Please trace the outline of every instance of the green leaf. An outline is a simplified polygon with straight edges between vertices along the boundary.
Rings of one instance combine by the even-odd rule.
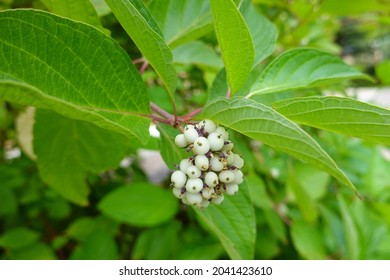
[[[294,163],[293,169],[295,178],[299,183],[305,192],[309,195],[311,199],[315,201],[319,200],[325,196],[327,192],[327,188],[330,178],[329,174],[311,165],[304,164],[298,163]]]
[[[240,189],[237,195],[233,196],[226,195],[223,204],[219,205],[211,205],[205,210],[195,209],[200,219],[206,223],[209,227],[217,236],[220,240],[223,246],[229,255],[231,259],[253,259],[254,255],[254,249],[256,234],[256,228],[255,213],[250,200],[246,183],[245,182],[240,185]]]
[[[342,97],[318,97],[293,98],[274,103],[273,106],[277,111],[293,121],[318,128],[352,136],[357,137],[374,142],[384,144],[390,144],[390,110],[385,109],[350,98]]]
[[[389,85],[390,83],[390,74],[389,76],[390,70],[390,60],[386,60],[376,65],[375,68],[375,73],[379,80],[384,84]]]
[[[118,259],[118,249],[113,235],[107,231],[101,230],[99,231],[95,231],[89,235],[87,239],[82,243],[80,247],[73,251],[73,255],[71,257],[74,261],[75,259],[80,260],[114,260]]]
[[[329,155],[324,151],[314,139],[295,124],[267,106],[260,104],[248,99],[238,97],[233,99],[218,98],[207,103],[203,111],[203,117],[210,119],[222,125],[232,129],[281,151],[285,152],[297,158],[308,162],[324,170],[349,187],[357,193],[354,186],[345,174],[339,168]]]
[[[204,43],[200,41],[195,41],[180,46],[173,50],[174,63],[179,64],[193,64],[207,70],[212,70],[217,71],[221,69],[223,65],[221,57],[216,54],[215,50],[208,46]]]
[[[133,248],[132,253],[132,259],[141,260],[166,260],[172,258],[172,254],[176,249],[178,245],[180,225],[177,221],[172,221],[171,223],[165,224],[159,227],[152,228],[141,232],[136,241]]]
[[[172,54],[164,39],[160,29],[141,0],[106,0],[107,4],[108,4],[118,20],[142,53],[165,83],[173,103],[174,99],[173,95],[175,91],[177,83],[177,77],[175,68],[173,64]]]
[[[185,149],[180,148],[175,144],[174,140],[176,135],[180,134],[180,131],[171,126],[160,124],[158,126],[160,133],[161,140],[159,144],[160,150],[161,155],[168,168],[173,169],[175,164],[179,164],[182,159],[191,157],[185,152]]]
[[[126,138],[119,134],[99,128],[94,125],[87,122],[69,119],[50,111],[41,110],[37,110],[34,131],[34,150],[37,156],[37,162],[40,175],[47,184],[63,196],[71,201],[80,205],[87,205],[87,198],[89,191],[86,181],[87,172],[100,172],[110,168],[118,167],[120,161],[125,155],[128,147]]]
[[[109,7],[105,2],[104,0],[91,0],[91,2],[93,5],[99,17],[102,17],[107,15],[111,13],[111,11]]]
[[[249,97],[259,94],[269,93],[295,89],[323,86],[334,83],[340,82],[345,80],[361,78],[367,79],[367,76],[361,73],[345,63],[339,58],[333,55],[313,49],[303,48],[289,50],[283,53],[272,61],[264,70],[253,85],[248,96]]]
[[[41,243],[36,243],[31,245],[31,246],[20,248],[13,250],[10,253],[10,259],[13,260],[53,260],[57,259],[57,258],[54,251],[48,244],[39,242]]]
[[[19,227],[17,228],[11,229],[7,231],[2,235],[0,237],[0,247],[10,248],[12,249],[24,247],[34,243],[38,240],[39,236],[39,233],[28,228],[23,227]]]
[[[50,109],[72,118],[90,121],[99,126],[119,132],[128,136],[131,140],[146,143],[149,137],[148,129],[149,120],[141,115],[149,114],[149,102],[145,86],[138,72],[133,65],[125,52],[115,41],[89,25],[73,21],[44,12],[35,10],[11,10],[0,12],[0,80],[0,98],[13,102],[35,106],[41,108]]]
[[[271,23],[266,17],[256,10],[256,8],[252,5],[247,5],[247,7],[241,10],[246,23],[249,29],[253,42],[255,50],[255,56],[253,66],[255,66],[269,56],[273,51],[275,47],[277,38],[277,30],[274,24]]]
[[[153,15],[160,27],[168,44],[171,48],[175,48],[180,45],[199,38],[212,31],[213,27],[212,22],[212,17],[210,9],[210,5],[208,0],[153,0],[149,7],[151,14]]]
[[[288,188],[292,191],[293,194],[299,209],[302,215],[306,222],[311,223],[315,222],[317,220],[318,212],[314,200],[308,193],[304,188],[299,180],[296,175],[295,169],[289,164],[288,171],[288,176],[286,184]],[[314,184],[311,188],[317,188]]]
[[[228,92],[228,87],[226,74],[226,70],[227,69],[223,68],[217,74],[214,79],[208,94],[208,100],[212,100],[218,97],[221,97],[226,96],[227,90]]]
[[[272,209],[272,201],[267,193],[265,184],[262,178],[254,174],[249,174],[249,175],[245,177],[245,179],[247,183],[250,195],[253,205],[254,205],[259,208],[266,209]]]
[[[301,221],[294,221],[291,227],[291,235],[294,245],[297,250],[305,259],[318,260],[323,260],[327,258],[323,241],[324,239],[321,233],[318,228],[305,222]]]
[[[359,233],[355,223],[343,197],[339,194],[337,197],[340,210],[342,218],[343,225],[346,244],[346,259],[359,259],[360,253],[360,248],[361,246]]]
[[[147,226],[154,226],[166,222],[174,216],[178,210],[178,202],[171,192],[145,182],[143,183],[135,183],[131,185],[118,188],[106,195],[100,202],[98,207],[104,214],[121,222],[125,222],[131,225],[140,227]]]
[[[283,221],[282,219],[274,209],[268,208],[269,209],[264,209],[264,217],[268,225],[275,236],[281,241],[286,244],[287,242],[287,233],[286,226]]]
[[[222,55],[226,70],[230,88],[233,94],[237,92],[246,81],[253,65],[255,49],[254,48],[251,35],[247,26],[241,14],[232,0],[211,0],[211,3],[215,30],[222,53]]]
[[[10,216],[16,214],[18,210],[18,203],[17,198],[15,194],[12,190],[13,189],[5,188],[1,188],[0,186],[0,195],[1,199],[0,208],[0,217],[5,216]]]
[[[90,0],[65,0],[67,1],[59,0],[41,0],[42,3],[47,7],[49,11],[62,16],[89,24],[99,29],[104,32],[107,32],[108,30],[103,28],[99,18],[95,9]]]

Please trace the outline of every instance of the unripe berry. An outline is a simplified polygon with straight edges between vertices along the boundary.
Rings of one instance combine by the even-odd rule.
[[[233,173],[235,178],[234,179],[232,183],[236,184],[240,184],[242,183],[244,179],[243,174],[241,170],[234,170],[232,171]]]
[[[181,161],[179,166],[181,171],[185,173],[186,173],[188,167],[193,166],[193,165],[190,161],[189,159],[185,159],[181,160]]]
[[[217,127],[215,123],[210,120],[206,120],[208,119],[204,120],[199,123],[200,127],[203,127],[203,130],[208,133],[211,133],[215,131]]]
[[[224,199],[224,196],[222,195],[219,196],[215,198],[213,198],[212,197],[211,202],[218,205],[222,203]]]
[[[176,188],[181,188],[185,185],[186,181],[187,178],[185,173],[179,170],[172,173],[171,178],[172,186],[174,186]]]
[[[188,167],[186,171],[186,175],[187,174],[189,178],[193,179],[194,178],[199,178],[201,174],[201,172],[197,167],[192,165],[193,166]]]
[[[194,150],[196,154],[201,155],[205,155],[210,149],[210,145],[208,141],[205,137],[199,137],[195,140],[194,145]]]
[[[235,167],[240,169],[241,168],[244,166],[244,161],[239,155],[235,154],[234,155],[234,160],[232,165],[235,166]]]
[[[211,151],[218,151],[222,149],[224,145],[224,140],[222,136],[222,134],[219,134],[215,132],[214,132],[210,134],[209,134],[208,138],[207,138],[210,144],[210,147]]]
[[[210,169],[213,171],[218,172],[222,170],[224,166],[224,165],[219,159],[219,157],[212,157],[210,160]]]
[[[226,194],[230,195],[234,195],[238,192],[239,188],[237,184],[227,184],[226,187]]]
[[[197,178],[193,179],[188,179],[186,184],[186,188],[187,192],[192,193],[198,193],[202,190],[203,186],[203,181],[201,179]]]
[[[212,188],[218,185],[219,181],[218,175],[215,173],[210,171],[206,173],[204,180],[207,186],[210,186],[208,187]]]
[[[202,171],[204,171],[208,170],[209,166],[209,162],[208,158],[204,155],[197,155],[195,158],[195,163],[196,167]]]
[[[198,193],[192,193],[186,192],[185,196],[188,203],[189,204],[191,205],[201,203],[203,199],[201,195]]]
[[[235,179],[234,174],[233,172],[229,170],[226,170],[219,173],[219,180],[224,183],[232,183],[234,180]]]
[[[193,125],[187,125],[184,129],[184,136],[187,142],[190,143],[194,143],[195,140],[199,137],[198,133]]]
[[[185,134],[180,134],[175,137],[175,143],[178,147],[183,148],[187,146],[188,144],[186,139],[184,135]]]
[[[229,137],[229,135],[225,128],[221,127],[217,127],[215,131],[216,133],[221,134],[224,140],[227,141]]]

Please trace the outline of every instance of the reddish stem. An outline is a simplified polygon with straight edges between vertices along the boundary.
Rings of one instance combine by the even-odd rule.
[[[185,121],[191,118],[201,112],[203,108],[198,108],[193,111],[184,116],[183,116],[178,119]]]
[[[148,61],[144,61],[144,62],[141,67],[139,71],[141,75],[143,74],[147,67],[148,67],[149,63]]]
[[[146,60],[142,57],[135,59],[131,62],[134,64],[138,64],[143,62]]]
[[[169,120],[173,119],[173,115],[169,113],[154,103],[152,102],[150,102],[150,105],[151,109],[163,117]]]
[[[231,92],[230,87],[227,91],[226,95],[226,99],[227,97],[229,99],[231,96]]]

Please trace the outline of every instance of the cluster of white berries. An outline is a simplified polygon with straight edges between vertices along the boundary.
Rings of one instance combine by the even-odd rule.
[[[194,155],[189,158],[183,159],[178,166],[178,170],[174,171],[171,176],[171,183],[174,195],[182,200],[183,204],[194,205],[201,208],[207,208],[210,203],[221,204],[224,199],[224,194],[233,195],[237,193],[239,188],[239,184],[243,182],[243,174],[241,170],[244,164],[244,160],[238,155],[232,152],[233,146],[233,142],[229,141],[229,135],[225,128],[218,126],[213,122],[209,120],[204,120],[195,125],[187,125],[184,129],[184,133],[176,136],[175,143],[178,147],[187,149],[187,152],[193,151]]]

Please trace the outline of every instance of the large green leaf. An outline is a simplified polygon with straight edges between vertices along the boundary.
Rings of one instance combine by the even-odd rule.
[[[212,21],[212,17],[210,9],[210,5],[208,0],[153,0],[149,6],[151,14],[153,15],[160,27],[169,46],[173,48],[190,41],[197,39],[213,30]]]
[[[37,110],[35,117],[34,136],[33,146],[37,157],[37,162],[40,174],[43,179],[47,184],[66,198],[80,205],[86,205],[89,191],[86,181],[87,172],[100,172],[110,168],[118,167],[120,161],[125,155],[128,147],[127,140],[124,136],[98,127],[87,122],[69,119],[50,111],[41,110]]]
[[[200,41],[194,41],[180,46],[173,50],[174,62],[178,64],[193,64],[198,66],[207,70],[217,71],[221,69],[223,66],[222,60],[220,56],[218,56],[214,49],[208,46],[204,43]]]
[[[243,16],[248,27],[252,37],[255,50],[255,56],[253,64],[255,66],[267,57],[272,53],[275,47],[277,38],[277,30],[275,26],[264,16],[259,12],[256,9],[253,5],[247,5],[246,7],[241,9]]]
[[[72,19],[84,22],[92,25],[101,30],[106,32],[107,30],[103,28],[97,13],[92,3],[88,0],[40,0],[48,9],[50,11],[56,14]]]
[[[148,130],[149,120],[141,116],[149,113],[149,102],[145,87],[140,76],[127,55],[115,41],[91,26],[59,17],[45,12],[34,10],[12,10],[0,12],[0,80],[0,98],[13,102],[54,110],[69,117],[92,122],[99,126],[120,132],[139,142],[147,142],[149,135]]]
[[[165,222],[172,218],[176,213],[178,209],[178,201],[171,192],[145,182],[143,183],[135,183],[131,185],[121,187],[112,191],[101,200],[99,204],[99,209],[108,216],[113,218],[118,221],[127,223],[134,226],[154,226]]]
[[[196,209],[199,218],[206,223],[219,239],[227,252],[232,259],[253,259],[254,255],[254,248],[256,236],[256,227],[255,214],[248,191],[248,188],[245,182],[240,185],[240,189],[237,195],[233,196],[226,195],[223,204],[219,205],[211,205],[205,210]]]
[[[264,70],[253,85],[247,98],[254,95],[296,89],[327,85],[349,79],[362,78],[368,78],[366,76],[350,66],[346,64],[339,58],[333,55],[313,49],[303,48],[298,48],[283,53],[271,62]]]
[[[293,121],[318,128],[348,135],[361,138],[375,142],[390,145],[390,110],[385,109],[350,98],[342,97],[336,97],[332,96],[324,97],[314,96],[316,97],[293,98],[274,103],[273,106],[277,111]]]
[[[241,14],[235,4],[232,0],[211,0],[211,3],[215,30],[222,53],[223,60],[226,68],[227,76],[232,93],[236,93],[246,81],[253,64],[255,51],[250,32]]]
[[[287,153],[297,158],[308,162],[315,165],[331,174],[341,182],[355,190],[354,186],[348,178],[339,168],[326,152],[320,147],[318,143],[298,126],[267,106],[245,98],[238,97],[233,99],[217,98],[207,103],[203,111],[203,117],[213,120],[218,123],[235,130],[254,139],[258,140],[274,148]]]
[[[172,102],[174,102],[173,95],[175,91],[177,83],[177,77],[173,62],[172,54],[164,39],[160,29],[141,0],[105,0],[123,27],[142,53],[165,83],[171,98]]]

